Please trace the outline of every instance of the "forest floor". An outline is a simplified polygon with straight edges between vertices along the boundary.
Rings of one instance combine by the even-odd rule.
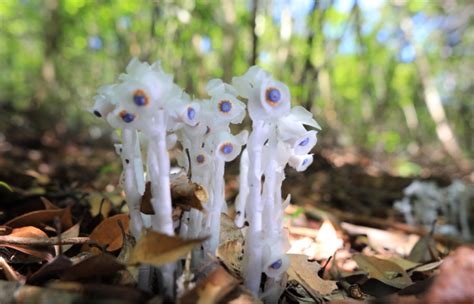
[[[289,172],[284,184],[284,193],[292,193],[292,203],[286,210],[285,224],[289,233],[292,265],[288,271],[287,287],[281,299],[282,303],[309,303],[328,301],[336,303],[347,303],[378,298],[390,303],[459,302],[473,303],[474,293],[469,283],[474,281],[474,250],[471,243],[459,237],[438,234],[421,227],[406,225],[401,214],[393,208],[393,203],[403,197],[403,191],[414,179],[389,175],[385,166],[359,153],[322,148],[316,156],[313,164],[306,173]],[[158,303],[162,300],[153,291],[145,292],[136,287],[133,271],[122,260],[128,243],[124,233],[128,220],[123,214],[126,210],[120,184],[121,164],[109,142],[97,143],[92,146],[78,140],[57,139],[56,135],[47,133],[38,139],[24,138],[0,142],[0,181],[5,183],[0,190],[0,303],[17,303],[22,302],[49,303],[47,299],[58,298],[63,303],[94,299],[95,303],[134,303],[141,302]],[[183,303],[198,301],[223,302],[240,299],[243,303],[257,301],[241,285],[238,263],[241,245],[238,240],[221,248],[212,268],[197,287],[208,291],[197,295],[191,288],[180,298]],[[453,170],[434,167],[424,173],[423,179],[435,180],[439,186],[445,186],[463,174]],[[237,166],[228,168],[226,192],[228,202],[232,202],[237,194]],[[210,293],[208,285],[217,286],[216,291]],[[60,241],[64,246],[55,246]]]

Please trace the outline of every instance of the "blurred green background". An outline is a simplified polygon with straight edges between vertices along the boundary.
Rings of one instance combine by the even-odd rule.
[[[100,85],[114,82],[133,55],[148,61],[161,60],[166,71],[174,73],[176,82],[192,95],[205,98],[204,86],[209,79],[220,78],[230,82],[232,75],[243,74],[250,65],[259,64],[290,87],[293,104],[301,104],[312,110],[323,129],[320,139],[325,147],[357,147],[376,157],[394,156],[402,161],[398,173],[408,175],[418,173],[417,159],[461,163],[473,157],[474,67],[474,2],[458,0],[320,0],[243,0],[239,1],[213,0],[150,1],[142,0],[0,0],[0,134],[3,141],[14,141],[22,137],[43,136],[45,132],[91,142],[111,133],[106,123],[95,118],[84,110],[92,104],[92,96]]]

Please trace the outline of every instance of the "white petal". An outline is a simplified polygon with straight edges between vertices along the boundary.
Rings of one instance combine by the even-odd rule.
[[[308,125],[315,128],[320,130],[322,129],[318,123],[313,119],[313,114],[302,106],[296,106],[291,109],[291,112],[288,118],[295,121],[298,121],[305,125]]]
[[[311,154],[307,155],[294,155],[290,156],[288,164],[297,171],[300,172],[304,171],[312,164],[313,160],[313,156],[314,155]]]

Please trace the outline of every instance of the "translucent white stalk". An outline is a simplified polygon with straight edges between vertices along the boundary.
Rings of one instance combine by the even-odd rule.
[[[135,157],[134,155],[137,138],[136,130],[124,129],[122,131],[122,156],[124,171],[124,188],[130,216],[130,231],[137,240],[140,236],[143,228],[143,224],[140,212],[140,208],[141,196],[139,192],[138,193],[136,178],[134,163]]]
[[[170,235],[174,235],[174,232],[172,216],[172,207],[170,187],[170,180],[169,176],[170,168],[170,162],[166,142],[166,118],[164,110],[158,110],[155,121],[156,131],[150,142],[152,149],[155,154],[151,161],[152,167],[154,174],[151,179],[152,185],[152,198],[151,202],[155,212],[154,219],[152,223],[152,227],[156,231]]]
[[[239,189],[239,193],[235,202],[235,207],[236,215],[234,221],[237,227],[243,227],[245,220],[245,212],[246,204],[249,192],[248,181],[248,174],[249,158],[248,154],[247,149],[244,149],[241,155],[240,164]]]
[[[249,155],[249,169],[248,176],[249,194],[246,209],[249,222],[249,228],[246,235],[245,252],[243,268],[245,286],[254,294],[258,296],[262,269],[262,221],[263,205],[261,199],[261,184],[262,170],[261,165],[263,144],[265,140],[264,135],[264,122],[261,120],[254,120],[252,132],[250,135],[247,148]]]
[[[210,220],[210,231],[209,250],[212,255],[215,255],[215,253],[219,244],[220,226],[221,213],[224,203],[225,205],[224,182],[224,175],[225,161],[219,157],[216,157],[215,162],[215,173],[213,181],[212,189],[214,194],[209,214]]]

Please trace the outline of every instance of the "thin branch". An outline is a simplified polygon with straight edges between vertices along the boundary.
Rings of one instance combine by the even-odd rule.
[[[0,236],[0,245],[15,245],[38,246],[63,245],[89,244],[96,244],[96,241],[92,240],[88,237],[59,238],[58,237],[44,238],[35,238],[17,237],[6,235],[4,236]]]

